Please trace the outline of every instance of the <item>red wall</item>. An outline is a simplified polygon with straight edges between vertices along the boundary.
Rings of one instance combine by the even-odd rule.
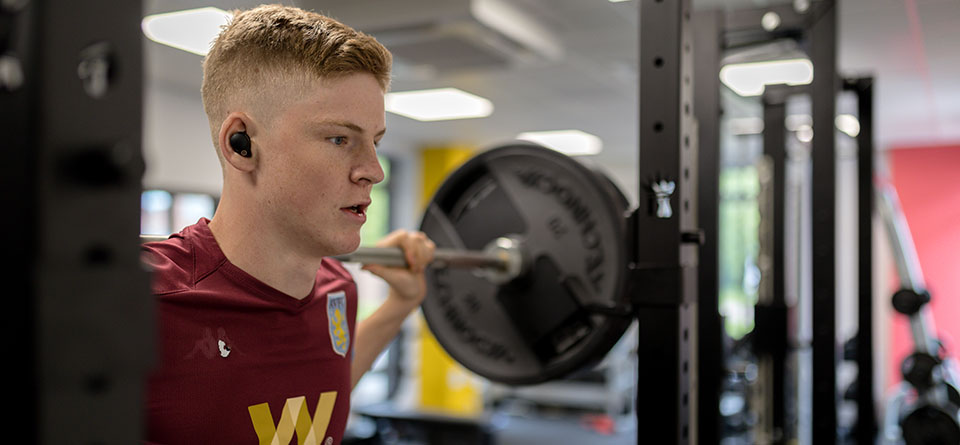
[[[893,183],[897,190],[917,251],[927,286],[932,296],[932,308],[939,335],[946,341],[951,356],[960,358],[960,291],[960,145],[928,147],[902,147],[888,151]],[[912,342],[905,317],[893,312],[890,335],[891,347],[888,385],[900,380],[899,365],[912,346]],[[889,305],[889,295],[884,302]]]

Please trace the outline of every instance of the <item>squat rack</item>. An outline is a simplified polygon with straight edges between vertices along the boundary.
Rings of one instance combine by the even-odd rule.
[[[837,12],[835,0],[813,1],[803,13],[788,5],[734,12],[704,11],[692,15],[689,0],[644,0],[640,2],[639,61],[639,207],[633,216],[635,288],[633,301],[640,328],[638,345],[639,369],[637,391],[638,443],[718,443],[720,438],[719,393],[724,370],[717,298],[719,150],[719,83],[720,53],[727,48],[785,37],[804,39],[817,74],[807,90],[812,98],[813,129],[830,129],[813,138],[813,298],[812,443],[836,443],[838,439],[838,410],[837,371],[835,246],[836,198],[834,120],[841,82],[836,72]],[[873,394],[871,251],[872,181],[872,79],[846,80],[842,87],[857,93],[861,127],[858,139],[859,229],[859,300],[857,422],[853,436],[857,443],[871,443],[876,434],[876,415]],[[765,126],[764,142],[770,151],[779,151],[774,199],[775,252],[773,306],[758,308],[758,326],[779,326],[773,346],[781,345],[774,367],[774,427],[782,430],[777,442],[782,444],[785,411],[783,353],[786,343],[783,267],[783,108],[771,107],[765,117],[780,124]],[[676,191],[667,198],[679,216],[665,219],[656,217],[659,196],[653,185],[663,180],[676,183]],[[780,16],[783,24],[773,32],[761,28],[761,17],[770,10]]]
[[[7,351],[20,359],[13,378],[27,389],[14,418],[29,442],[129,443],[138,440],[143,427],[139,411],[142,385],[152,342],[152,303],[148,296],[148,274],[139,268],[137,220],[143,161],[140,149],[142,71],[139,3],[45,1],[4,2],[0,9],[0,50],[7,56],[0,94],[0,120],[9,148],[0,173],[6,190],[0,203],[18,217],[3,220],[4,233],[14,234],[5,250],[13,322],[7,324]],[[736,17],[717,13],[692,14],[689,0],[640,0],[639,209],[631,220],[634,227],[635,314],[640,322],[638,395],[638,441],[656,443],[717,443],[720,425],[717,411],[722,364],[719,315],[716,311],[717,202],[719,106],[717,75],[722,38]],[[815,443],[836,442],[836,363],[833,239],[833,141],[830,137],[814,139],[817,212],[814,221],[815,269],[815,316],[821,321],[814,336],[814,371]],[[812,4],[811,57],[819,73],[813,85],[814,128],[832,128],[835,108],[836,2],[824,0]],[[94,20],[77,20],[93,11],[116,26],[104,27]],[[656,216],[666,201],[674,209],[673,218]],[[673,182],[674,193],[653,190],[662,181]],[[693,83],[704,88],[694,97]],[[694,71],[693,47],[699,63]]]

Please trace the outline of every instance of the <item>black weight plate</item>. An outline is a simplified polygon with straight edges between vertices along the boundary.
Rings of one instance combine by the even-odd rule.
[[[564,155],[536,145],[518,142],[487,151],[468,161],[446,179],[428,206],[420,228],[440,247],[480,250],[502,235],[522,240],[529,270],[515,281],[498,285],[467,269],[429,269],[427,273],[428,295],[422,307],[427,323],[441,345],[454,359],[472,371],[491,380],[508,384],[532,384],[554,379],[595,364],[611,349],[632,321],[628,315],[606,315],[594,308],[621,309],[626,306],[627,257],[626,200],[609,179]]]

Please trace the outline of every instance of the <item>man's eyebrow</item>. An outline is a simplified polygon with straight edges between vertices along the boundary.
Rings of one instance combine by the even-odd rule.
[[[330,125],[343,127],[359,133],[363,133],[365,129],[355,124],[350,122],[340,121],[322,121],[318,124],[325,125]],[[384,135],[387,129],[384,129],[373,136],[378,137]]]

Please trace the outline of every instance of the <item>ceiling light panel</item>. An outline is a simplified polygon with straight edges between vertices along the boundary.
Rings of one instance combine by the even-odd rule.
[[[388,93],[385,98],[385,111],[421,121],[434,121],[488,117],[492,113],[494,108],[491,100],[454,88],[435,89]]]
[[[570,156],[583,155],[593,155],[602,152],[602,141],[598,136],[578,130],[569,130],[545,131],[520,133],[516,138],[519,139],[537,143],[554,150]]]
[[[784,60],[731,64],[724,66],[720,71],[720,80],[740,96],[756,96],[762,94],[766,85],[783,84],[792,85],[803,85],[811,83],[813,79],[813,64],[807,59],[789,59]]]
[[[222,26],[228,24],[232,18],[232,14],[215,7],[207,7],[195,9],[185,10],[146,16],[141,23],[141,27],[146,37],[155,42],[203,56],[207,54],[212,44],[220,32]]]

